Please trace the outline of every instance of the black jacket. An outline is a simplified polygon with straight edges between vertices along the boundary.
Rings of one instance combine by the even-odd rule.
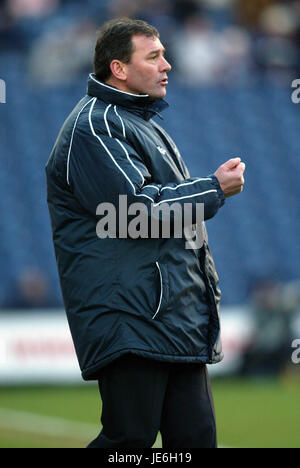
[[[153,115],[167,107],[165,100],[152,101],[148,96],[128,94],[98,81],[93,74],[89,76],[87,95],[79,102],[62,127],[46,167],[49,208],[58,269],[67,316],[83,378],[87,380],[95,379],[100,368],[121,355],[128,352],[163,361],[215,363],[222,359],[218,306],[220,298],[218,279],[208,245],[204,223],[202,223],[205,240],[202,248],[187,249],[185,237],[138,238],[122,237],[118,231],[115,237],[99,238],[96,233],[98,218],[96,212],[99,204],[108,202],[119,208],[119,195],[126,195],[128,206],[135,202],[144,203],[149,215],[153,206],[190,203],[194,223],[196,204],[204,203],[205,219],[213,217],[224,202],[224,195],[216,177],[191,178],[175,144],[162,128],[152,120]]]

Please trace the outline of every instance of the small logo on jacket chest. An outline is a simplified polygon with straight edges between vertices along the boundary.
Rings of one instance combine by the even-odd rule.
[[[161,146],[157,146],[158,151],[163,155],[166,155],[167,153],[167,151],[163,148]]]

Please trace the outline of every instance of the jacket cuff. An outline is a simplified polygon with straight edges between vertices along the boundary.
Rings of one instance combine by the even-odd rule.
[[[216,176],[214,175],[212,175],[208,176],[212,178],[212,184],[214,185],[217,190],[220,202],[220,207],[224,205],[225,201],[225,197],[224,193],[221,188],[220,184]]]

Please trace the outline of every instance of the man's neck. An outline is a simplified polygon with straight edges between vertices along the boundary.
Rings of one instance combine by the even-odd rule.
[[[119,80],[114,77],[110,77],[109,79],[104,82],[104,83],[108,85],[116,88],[123,92],[135,95],[146,95],[137,92],[127,87],[126,83],[121,80]]]

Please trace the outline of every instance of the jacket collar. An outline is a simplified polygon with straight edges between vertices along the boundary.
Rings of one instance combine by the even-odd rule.
[[[137,95],[128,93],[101,82],[96,77],[92,72],[89,76],[87,86],[87,94],[96,97],[109,104],[117,105],[125,108],[128,110],[141,116],[146,120],[148,120],[168,107],[170,106],[165,100],[161,99],[154,100],[148,95]]]

